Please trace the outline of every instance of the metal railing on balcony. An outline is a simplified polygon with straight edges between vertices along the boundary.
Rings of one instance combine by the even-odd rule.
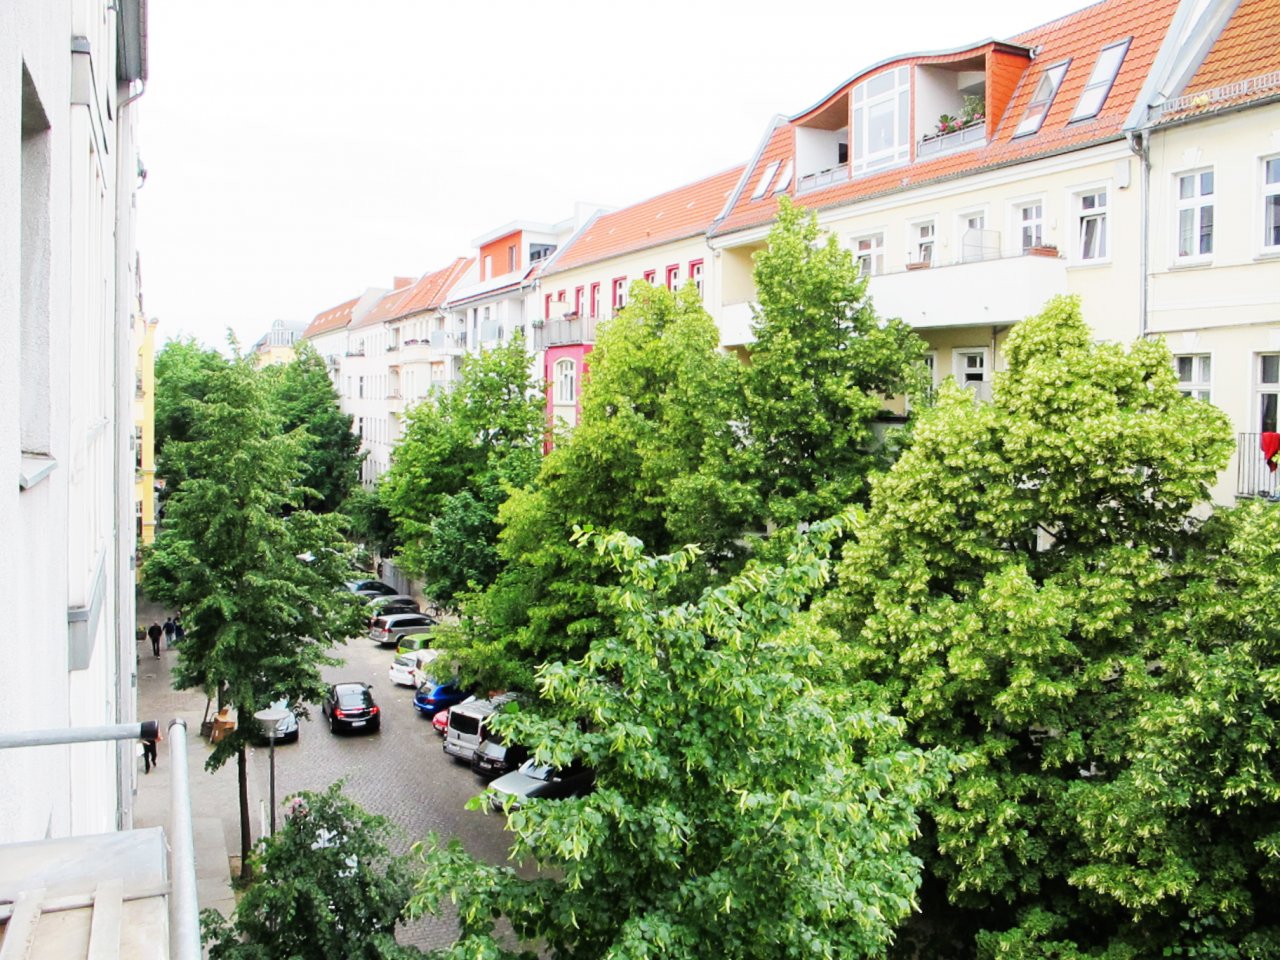
[[[1280,490],[1277,483],[1280,473],[1275,466],[1268,463],[1261,442],[1263,434],[1258,433],[1239,433],[1237,439],[1237,497],[1260,497],[1270,499],[1280,499]]]
[[[834,167],[819,171],[815,173],[802,176],[797,180],[797,193],[803,193],[818,189],[838,182],[842,182],[848,179],[848,164],[841,164]]]
[[[430,333],[429,343],[434,348],[441,349],[450,348],[461,349],[466,347],[466,338],[465,333],[438,330]]]
[[[536,320],[534,327],[534,350],[541,350],[553,346],[595,343],[597,317],[589,316],[578,317],[571,314],[565,317],[542,321],[542,325],[538,326]]]
[[[976,121],[971,125],[952,132],[922,139],[916,146],[916,157],[921,158],[951,152],[955,150],[974,148],[986,144],[986,130],[985,121]]]
[[[961,238],[961,262],[973,262],[996,259],[1001,256],[1001,235],[999,231],[993,230],[969,228],[965,230]]]

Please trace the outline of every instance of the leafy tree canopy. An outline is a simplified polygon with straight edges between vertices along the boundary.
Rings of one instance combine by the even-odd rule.
[[[886,465],[877,452],[872,427],[887,398],[919,390],[925,344],[903,321],[878,318],[865,294],[865,284],[849,250],[841,247],[834,235],[823,236],[814,214],[794,206],[783,196],[766,248],[756,255],[755,280],[758,302],[750,364],[745,368],[746,420],[750,442],[749,474],[757,480],[767,519],[783,528],[829,516],[865,498],[867,474]]]
[[[536,879],[470,860],[458,844],[429,839],[414,909],[431,909],[447,898],[457,903],[462,937],[440,957],[532,958],[534,945],[554,957],[776,958],[814,955],[845,958],[880,956],[897,923],[912,910],[920,863],[909,849],[917,827],[915,807],[946,781],[945,754],[905,748],[900,723],[821,681],[838,675],[829,662],[835,637],[800,611],[826,577],[828,542],[844,522],[818,524],[779,566],[753,566],[692,602],[670,606],[665,598],[684,592],[681,581],[699,561],[692,546],[665,557],[643,557],[640,542],[620,534],[582,534],[582,548],[622,570],[622,585],[608,590],[607,613],[617,629],[594,640],[582,660],[548,664],[538,671],[540,694],[568,720],[559,721],[511,710],[495,722],[508,736],[533,747],[537,760],[560,767],[579,761],[596,772],[595,793],[580,799],[534,801],[509,816],[516,857],[542,867]],[[500,917],[529,949],[514,953],[494,931]]]
[[[155,447],[158,459],[157,472],[172,488],[182,480],[167,461],[165,448],[170,440],[184,441],[190,438],[192,415],[191,403],[203,400],[207,387],[208,378],[225,364],[225,359],[218,351],[207,348],[189,339],[168,341],[155,355]]]
[[[1276,893],[1275,663],[1277,628],[1257,616],[1275,581],[1277,517],[1252,511],[1197,529],[1188,519],[1226,462],[1231,446],[1228,422],[1216,407],[1181,396],[1164,343],[1094,344],[1075,300],[1062,298],[1015,328],[989,405],[952,386],[919,421],[911,450],[872,489],[871,504],[840,564],[838,586],[818,605],[823,619],[844,634],[853,681],[883,684],[887,707],[906,716],[914,743],[946,746],[969,759],[952,790],[929,808],[925,914],[901,955],[1007,957],[1274,956],[1274,946],[1258,950],[1258,926]]]
[[[258,879],[242,896],[229,921],[212,909],[202,912],[202,932],[211,960],[403,960],[422,956],[421,951],[395,943],[395,926],[405,910],[413,885],[404,858],[390,856],[386,845],[391,829],[387,819],[367,813],[342,794],[340,781],[321,793],[300,792],[285,802],[290,811],[277,834],[261,839],[254,857]]]

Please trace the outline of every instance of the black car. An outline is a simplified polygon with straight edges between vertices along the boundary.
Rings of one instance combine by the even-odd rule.
[[[369,626],[372,627],[374,620],[379,617],[393,614],[408,613],[421,613],[421,608],[415,599],[408,595],[398,595],[380,596],[371,599],[365,604],[369,615]]]
[[[359,682],[346,682],[332,685],[322,706],[322,712],[327,718],[331,732],[348,731],[358,731],[377,732],[380,728],[380,708],[375,704],[370,685]]]
[[[490,732],[474,750],[471,761],[472,770],[478,775],[486,779],[497,777],[515,770],[528,760],[530,755],[527,748],[518,744],[508,744],[503,737],[495,732]]]

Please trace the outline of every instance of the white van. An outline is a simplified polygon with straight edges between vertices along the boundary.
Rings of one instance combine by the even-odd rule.
[[[445,753],[460,761],[470,764],[475,750],[485,736],[485,722],[489,716],[516,697],[512,692],[487,700],[479,700],[455,706],[450,710],[443,748]]]

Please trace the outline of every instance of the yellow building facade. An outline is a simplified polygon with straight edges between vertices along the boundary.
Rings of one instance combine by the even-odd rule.
[[[136,543],[139,547],[154,542],[156,522],[155,483],[155,335],[158,321],[148,319],[140,309],[133,317],[133,339],[136,346],[135,372],[133,449],[135,466],[135,490],[134,494]]]

